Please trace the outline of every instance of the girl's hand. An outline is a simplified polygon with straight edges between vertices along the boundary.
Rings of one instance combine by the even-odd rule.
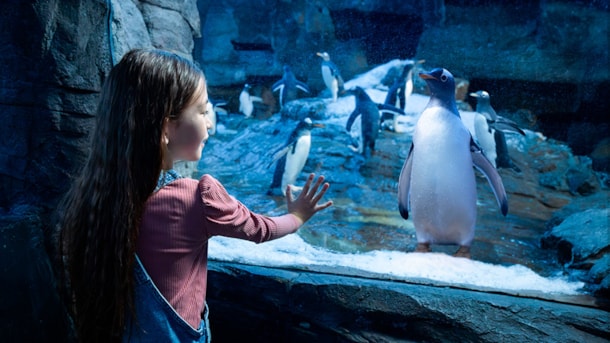
[[[307,181],[297,199],[293,200],[290,185],[287,186],[286,191],[286,195],[288,212],[294,215],[301,221],[301,225],[307,221],[316,213],[331,206],[333,204],[331,200],[321,205],[317,205],[330,186],[328,182],[322,185],[324,179],[323,175],[318,177],[316,183],[312,186],[315,174],[311,173],[308,178]],[[319,189],[321,184],[323,188]]]

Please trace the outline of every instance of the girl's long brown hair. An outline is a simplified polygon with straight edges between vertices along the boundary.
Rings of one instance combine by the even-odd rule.
[[[97,111],[97,125],[93,134],[88,160],[67,194],[59,210],[59,253],[65,274],[61,277],[79,340],[85,342],[101,342],[120,341],[126,324],[126,316],[134,313],[134,285],[133,272],[139,225],[146,201],[154,190],[162,169],[165,148],[162,142],[162,130],[165,119],[175,120],[194,97],[204,77],[200,69],[188,60],[167,52],[152,50],[132,50],[112,69],[104,85]]]

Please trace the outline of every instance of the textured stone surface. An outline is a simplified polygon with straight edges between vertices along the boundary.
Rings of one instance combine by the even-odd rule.
[[[259,267],[228,263],[210,262],[208,296],[212,334],[216,342],[454,342],[605,342],[610,332],[610,318],[604,310],[548,301],[442,287],[416,285],[397,282],[310,272]]]

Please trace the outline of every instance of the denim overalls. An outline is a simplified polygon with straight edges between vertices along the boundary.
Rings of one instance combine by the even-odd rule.
[[[135,323],[129,312],[126,327],[123,337],[123,342],[200,342],[209,343],[211,339],[209,328],[207,304],[201,317],[203,318],[198,330],[193,329],[171,306],[159,291],[146,271],[137,255],[134,271],[135,293],[135,307],[137,319]],[[163,173],[160,182],[160,187],[178,178],[174,175]]]

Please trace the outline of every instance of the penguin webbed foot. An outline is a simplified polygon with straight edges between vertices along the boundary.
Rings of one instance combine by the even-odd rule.
[[[430,243],[418,243],[416,248],[415,252],[419,252],[424,253],[431,252],[430,245]]]
[[[456,257],[465,258],[470,259],[471,257],[470,251],[470,247],[468,246],[460,246],[458,250],[455,252],[453,256]]]

